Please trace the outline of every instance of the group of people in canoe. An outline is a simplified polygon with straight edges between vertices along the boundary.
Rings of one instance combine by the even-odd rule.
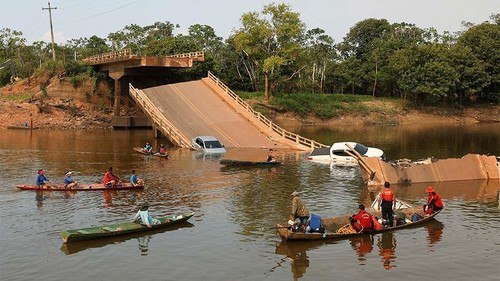
[[[72,178],[73,172],[71,171],[66,172],[63,181],[63,185],[50,185],[46,183],[51,181],[46,177],[44,169],[39,169],[36,178],[35,182],[36,186],[40,189],[57,188],[71,189],[75,188],[79,186],[78,182]],[[113,188],[123,183],[122,179],[113,173],[113,168],[109,167],[106,172],[103,178],[102,183],[105,187]],[[130,177],[130,184],[133,186],[140,186],[144,184],[144,180],[137,177],[135,170],[132,170]]]
[[[367,233],[399,225],[399,221],[393,217],[396,209],[396,199],[392,190],[389,182],[385,182],[381,195],[377,203],[382,216],[380,219],[369,213],[363,204],[358,205],[358,213],[350,217],[350,224],[354,231],[358,233]],[[322,232],[322,227],[310,227],[312,220],[309,212],[307,208],[300,197],[300,193],[295,190],[292,194],[292,207],[288,223],[290,230],[298,232]],[[439,210],[443,209],[444,205],[440,195],[436,192],[432,186],[428,186],[425,191],[428,193],[427,203],[423,207],[423,211],[426,216],[431,215]]]
[[[142,148],[142,152],[150,154],[157,153],[161,155],[167,155],[168,153],[167,148],[163,145],[165,144],[160,144],[160,146],[156,152],[153,150],[153,146],[148,142],[146,142],[146,144]]]

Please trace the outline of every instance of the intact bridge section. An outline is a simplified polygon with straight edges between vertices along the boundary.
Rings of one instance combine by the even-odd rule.
[[[253,148],[288,148],[300,150],[311,150],[317,147],[324,147],[325,145],[290,132],[283,129],[261,114],[255,111],[244,101],[213,75],[209,73],[208,77],[197,81],[184,82],[143,89],[137,89],[130,85],[130,95],[149,117],[155,129],[159,131],[174,144],[181,147],[191,148],[191,139],[197,136],[210,135],[217,137],[226,147]]]

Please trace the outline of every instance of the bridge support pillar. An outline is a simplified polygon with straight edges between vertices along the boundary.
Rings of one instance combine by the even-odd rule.
[[[153,125],[153,128],[154,138],[158,139],[162,139],[163,136],[161,132],[157,127]]]
[[[113,110],[114,116],[120,116],[121,104],[121,83],[120,79],[115,79],[114,82],[114,99]]]

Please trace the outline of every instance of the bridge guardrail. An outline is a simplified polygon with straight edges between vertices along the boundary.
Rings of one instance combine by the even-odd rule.
[[[132,57],[136,55],[132,53],[131,49],[124,49],[122,50],[109,52],[89,57],[82,59],[82,61],[89,63],[97,63],[108,62],[124,60],[132,58]]]
[[[181,147],[188,148],[193,148],[190,140],[185,137],[179,130],[164,117],[158,109],[142,90],[136,88],[129,84],[129,92],[132,97],[141,108],[148,114],[152,121],[155,126],[167,137],[176,145]]]
[[[208,78],[218,86],[241,106],[250,113],[260,122],[270,128],[270,129],[284,138],[292,141],[299,144],[312,148],[312,149],[320,147],[328,147],[328,146],[313,140],[306,138],[294,133],[288,131],[282,128],[260,113],[261,112],[256,111],[246,102],[235,93],[214,75],[209,71],[208,74]]]
[[[204,51],[199,51],[195,52],[185,53],[179,54],[169,55],[165,57],[172,58],[200,58],[204,59]]]

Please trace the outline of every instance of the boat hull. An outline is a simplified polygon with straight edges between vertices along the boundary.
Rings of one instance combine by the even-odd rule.
[[[127,222],[102,226],[91,227],[79,229],[67,230],[61,232],[60,235],[64,243],[97,239],[139,232],[149,231],[174,225],[186,221],[194,215],[194,212],[184,213],[184,214],[161,217],[156,218],[161,221],[161,224],[155,225],[150,228],[139,223]]]
[[[440,213],[440,210],[429,216],[424,216],[421,220],[414,222],[401,225],[393,227],[390,227],[375,231],[372,231],[368,233],[361,232],[355,233],[337,233],[333,232],[319,233],[310,233],[294,232],[288,229],[288,227],[278,224],[276,225],[277,233],[282,240],[290,241],[317,240],[329,240],[349,238],[350,237],[368,234],[374,234],[398,230],[400,229],[416,227],[434,219],[434,217]],[[344,225],[348,224],[349,222],[350,215],[340,216],[341,217],[330,218],[325,220],[327,224],[329,223],[331,224],[330,228],[337,229]],[[415,208],[405,209],[405,213],[409,214],[413,212],[421,215],[424,213],[421,211],[416,211],[416,206]]]
[[[273,162],[261,161],[262,162],[244,161],[238,160],[222,159],[220,163],[221,165],[235,167],[259,167],[278,166],[282,164],[283,163],[277,161]]]
[[[16,187],[22,190],[28,190],[51,191],[91,191],[114,190],[127,190],[144,189],[144,185],[139,185],[133,186],[127,182],[121,184],[114,187],[105,187],[102,183],[90,184],[78,184],[78,186],[74,188],[67,188],[63,185],[49,186],[45,188],[40,188],[34,185],[17,185]]]

